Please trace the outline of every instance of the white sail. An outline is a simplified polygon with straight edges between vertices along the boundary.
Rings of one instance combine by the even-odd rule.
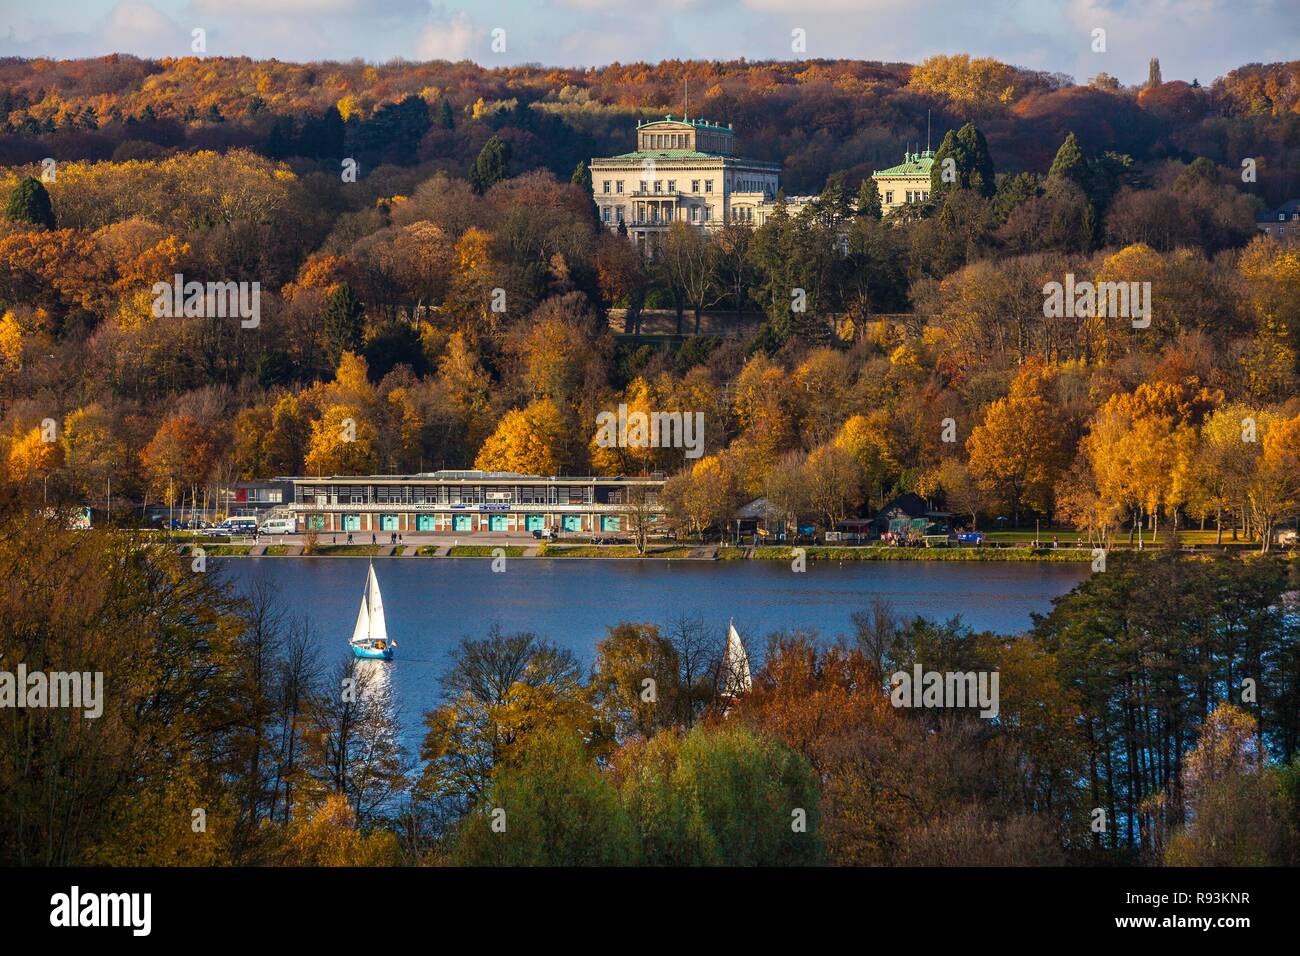
[[[388,637],[382,599],[378,581],[372,564],[369,570],[368,584],[369,624],[369,639],[374,640],[388,641]]]
[[[353,643],[362,643],[368,640],[370,629],[370,617],[368,609],[368,593],[363,592],[358,615],[351,641]]]
[[[729,629],[726,652],[724,660],[724,696],[734,696],[749,691],[752,687],[752,678],[747,655],[739,634],[733,624],[729,624]]]

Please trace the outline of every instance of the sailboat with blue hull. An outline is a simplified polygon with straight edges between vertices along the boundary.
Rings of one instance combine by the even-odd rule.
[[[366,585],[361,600],[358,616],[350,642],[354,657],[366,659],[391,660],[397,643],[388,637],[382,597],[372,561],[369,566]]]

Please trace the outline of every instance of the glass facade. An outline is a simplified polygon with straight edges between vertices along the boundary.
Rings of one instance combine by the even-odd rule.
[[[547,532],[580,535],[626,531],[630,526],[626,511],[643,500],[657,519],[660,478],[548,477],[470,471],[398,476],[373,476],[282,479],[294,487],[288,508],[299,518],[304,531],[388,533],[422,532],[468,534],[522,534]]]

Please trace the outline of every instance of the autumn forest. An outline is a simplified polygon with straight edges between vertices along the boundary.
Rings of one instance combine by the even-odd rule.
[[[913,64],[839,60],[633,63],[584,70],[429,63],[288,63],[221,57],[149,60],[117,55],[80,61],[0,59],[0,652],[52,669],[103,670],[115,690],[98,722],[35,709],[0,713],[0,864],[1293,865],[1300,861],[1300,575],[1292,533],[1300,516],[1300,245],[1259,230],[1258,217],[1300,197],[1300,62],[1244,65],[1224,75],[1124,85],[1104,73],[1081,80],[959,55]],[[405,474],[447,468],[557,475],[666,475],[661,503],[680,539],[717,539],[752,500],[821,536],[909,491],[968,529],[1041,529],[1109,554],[1109,562],[1015,636],[898,613],[884,601],[855,610],[846,636],[795,630],[758,635],[753,690],[734,700],[718,694],[719,638],[686,616],[671,627],[629,620],[610,627],[589,663],[534,633],[484,632],[462,640],[407,753],[381,686],[342,702],[334,691],[361,670],[315,656],[309,626],[267,590],[240,596],[150,536],[148,506],[209,507],[222,484],[287,475]],[[689,81],[692,113],[734,128],[742,154],[782,166],[776,214],[759,227],[730,221],[708,232],[675,222],[650,258],[598,220],[588,161],[634,150],[637,123],[678,111]],[[941,670],[1000,672],[1000,717],[890,707],[888,675],[922,661]],[[684,464],[680,449],[604,447],[592,437],[598,412],[619,406],[704,412],[704,455]],[[174,277],[259,285],[258,320],[158,314],[153,286]],[[1045,286],[1067,280],[1149,287],[1150,321],[1045,309]],[[936,156],[927,200],[887,211],[870,174],[928,145]],[[96,511],[94,534],[68,531],[62,507]],[[502,837],[489,810],[506,806],[513,821]],[[651,706],[638,693],[647,674],[660,690]],[[192,808],[207,808],[205,834],[192,830]]]

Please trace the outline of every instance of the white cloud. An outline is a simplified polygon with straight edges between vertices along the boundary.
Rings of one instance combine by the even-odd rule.
[[[47,16],[6,23],[5,36],[0,37],[0,54],[24,56],[87,57],[116,53],[126,53],[144,56],[180,55],[188,53],[191,41],[190,28],[181,26],[150,3],[133,0],[121,0],[100,16],[88,15],[81,19],[65,16],[56,20]]]
[[[436,60],[440,59],[454,61],[469,58],[475,47],[475,26],[471,17],[462,10],[453,14],[437,17],[434,22],[425,25],[416,39],[416,56],[422,60]]]
[[[477,0],[460,11],[440,5],[451,0],[313,0],[40,0],[26,4],[0,0],[0,55],[80,57],[124,52],[147,56],[188,54],[192,27],[207,28],[209,54],[298,59],[470,58],[486,65],[535,62],[568,67],[663,59],[794,58],[789,32],[796,26],[807,30],[807,56],[917,62],[934,53],[971,53],[1033,68],[1072,73],[1080,82],[1102,70],[1130,83],[1143,81],[1149,57],[1160,57],[1165,78],[1209,81],[1247,62],[1293,59],[1300,42],[1297,0],[743,0]],[[488,32],[499,25],[509,30],[507,52],[492,52]],[[1108,53],[1091,53],[1091,29],[1107,29]]]

